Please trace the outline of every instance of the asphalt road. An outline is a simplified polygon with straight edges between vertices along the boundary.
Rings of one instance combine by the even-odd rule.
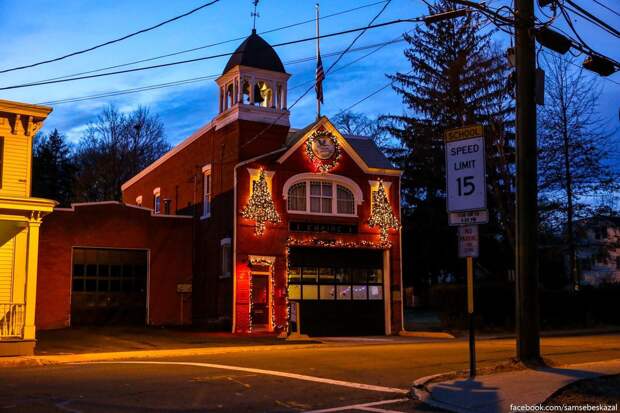
[[[409,412],[434,410],[405,398],[411,382],[421,376],[467,368],[467,343],[463,341],[422,342],[412,343],[405,339],[387,339],[335,341],[311,348],[240,352],[208,356],[136,361],[20,368],[3,368],[0,372],[0,412],[291,412],[316,410],[362,412]],[[620,334],[563,338],[543,338],[543,354],[559,365],[620,358]],[[489,366],[514,356],[514,340],[485,340],[477,343],[479,366]]]

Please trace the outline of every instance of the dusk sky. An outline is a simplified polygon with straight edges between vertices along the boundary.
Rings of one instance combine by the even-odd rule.
[[[27,7],[20,0],[1,0],[0,16],[2,20],[3,58],[0,63],[2,69],[55,57],[91,46],[136,31],[190,10],[205,2],[201,0],[168,1],[160,0],[123,2],[115,0],[85,1],[30,0]],[[122,42],[58,62],[20,71],[0,74],[0,85],[6,86],[79,73],[180,51],[249,35],[252,25],[250,0],[223,0],[214,5],[173,23]],[[57,128],[72,141],[78,140],[87,125],[105,105],[114,104],[122,110],[130,110],[145,104],[164,121],[167,137],[171,144],[176,144],[215,116],[217,108],[217,90],[213,77],[198,82],[141,92],[64,104],[52,104],[54,111],[46,122],[44,132]],[[42,103],[220,74],[228,57],[139,72],[58,84],[3,91],[0,98],[31,103]],[[385,47],[368,57],[328,76],[324,84],[325,96],[324,114],[332,116],[388,83],[385,74],[408,70],[408,64],[403,55],[404,42]],[[262,0],[256,27],[259,33],[314,18],[314,1],[284,1]],[[372,6],[322,20],[320,31],[324,34],[366,25],[385,3],[375,1],[321,1],[322,16],[366,5]],[[314,41],[276,48],[291,77],[289,81],[289,105],[309,86],[295,87],[314,78],[315,62],[290,63],[298,59],[311,58],[315,53]],[[587,72],[587,78],[598,81],[603,90],[600,107],[601,115],[608,119],[610,131],[619,129],[620,89],[620,72],[604,79]],[[582,38],[594,49],[620,61],[619,39],[576,16],[575,24]],[[352,109],[373,116],[386,113],[400,113],[404,110],[400,99],[389,87]],[[424,2],[417,0],[393,0],[378,22],[401,18],[416,17],[426,13]],[[357,41],[355,48],[397,39],[403,32],[414,28],[414,23],[405,23],[369,31]],[[242,40],[235,40],[221,45],[129,66],[138,67],[233,51]],[[272,44],[314,35],[314,22],[265,34],[264,38]],[[303,127],[315,118],[314,92],[310,92],[291,112],[292,127]],[[615,28],[620,28],[620,17],[589,1],[575,0]],[[322,40],[321,47],[323,55],[345,49],[356,33]],[[373,49],[349,52],[337,67],[359,58]],[[511,42],[506,34],[498,33],[495,38],[504,48]],[[559,18],[553,25],[569,32],[566,24]],[[324,66],[328,68],[335,57],[324,56]],[[620,4],[608,1],[608,5],[620,12]],[[494,1],[492,5],[497,7],[507,2]]]

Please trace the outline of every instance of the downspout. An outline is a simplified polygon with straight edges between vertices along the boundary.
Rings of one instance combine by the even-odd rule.
[[[237,213],[237,169],[242,166],[249,164],[263,158],[283,151],[288,148],[284,147],[277,150],[237,163],[234,167],[234,182],[233,187],[234,191],[233,220],[233,260],[232,271],[233,283],[232,306],[232,333],[234,333],[236,328],[236,283],[237,275],[236,271],[237,267]]]

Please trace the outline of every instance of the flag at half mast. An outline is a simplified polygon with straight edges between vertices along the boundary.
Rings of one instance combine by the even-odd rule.
[[[316,82],[315,87],[317,98],[322,104],[323,102],[323,90],[322,83],[325,78],[325,75],[320,54],[319,54],[317,58],[316,77]]]

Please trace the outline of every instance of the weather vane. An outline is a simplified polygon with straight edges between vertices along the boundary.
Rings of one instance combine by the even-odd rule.
[[[256,29],[256,18],[261,16],[259,14],[257,11],[257,7],[259,2],[259,0],[253,0],[254,10],[251,14],[251,15],[253,18],[253,31],[257,30]]]

